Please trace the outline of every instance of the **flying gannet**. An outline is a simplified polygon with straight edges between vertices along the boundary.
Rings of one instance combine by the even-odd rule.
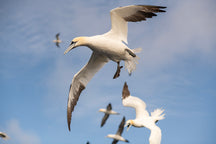
[[[60,47],[59,44],[60,43],[62,42],[59,37],[60,33],[57,33],[56,36],[56,40],[54,40],[52,41],[57,44],[55,45],[58,47]]]
[[[103,126],[106,122],[110,114],[118,115],[120,114],[112,110],[112,106],[110,102],[109,104],[108,104],[106,109],[100,109],[99,112],[104,112],[105,113],[103,118],[101,122],[101,127],[103,127]]]
[[[125,118],[124,116],[119,126],[118,130],[116,134],[108,134],[106,137],[114,139],[112,143],[113,144],[115,144],[119,141],[130,142],[128,140],[123,138],[121,135],[124,129],[125,122]]]
[[[130,91],[128,90],[128,86],[126,82],[125,82],[122,93],[122,101],[123,105],[127,107],[131,107],[135,109],[136,111],[136,119],[127,121],[125,126],[127,126],[127,130],[129,129],[131,125],[135,127],[145,127],[151,130],[151,133],[149,139],[149,143],[152,144],[160,144],[161,142],[161,130],[155,123],[159,120],[160,120],[164,119],[164,115],[166,114],[161,114],[165,111],[162,109],[157,109],[152,112],[150,117],[149,114],[147,110],[146,111],[146,106],[145,102],[140,99],[141,98],[135,97],[130,95]]]
[[[9,139],[9,137],[6,133],[0,132],[0,137],[5,140]]]
[[[87,84],[98,71],[110,60],[117,62],[117,70],[115,75],[119,76],[118,72],[119,73],[121,68],[119,64],[122,59],[125,63],[125,66],[129,73],[130,74],[135,70],[138,57],[134,54],[140,52],[140,48],[136,49],[132,49],[128,48],[127,43],[127,33],[128,29],[127,26],[127,22],[135,22],[145,20],[148,18],[151,18],[157,15],[154,13],[162,12],[166,12],[162,9],[167,8],[161,6],[139,5],[129,5],[131,6],[120,7],[110,10],[111,22],[111,30],[104,34],[88,37],[77,37],[72,40],[70,46],[65,50],[64,54],[68,53],[71,50],[79,46],[87,46],[93,51],[89,61],[79,72],[74,75],[70,88],[67,109],[67,119],[69,131],[70,131],[70,126],[72,113],[81,93],[85,88]]]

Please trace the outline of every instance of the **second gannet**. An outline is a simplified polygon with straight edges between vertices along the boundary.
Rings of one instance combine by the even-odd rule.
[[[105,113],[103,118],[101,122],[101,127],[103,127],[103,126],[106,122],[106,121],[108,118],[110,114],[118,115],[120,114],[112,110],[112,106],[110,102],[109,104],[108,104],[106,109],[100,109],[99,112],[104,112]]]
[[[52,41],[57,44],[55,45],[58,47],[60,47],[59,44],[60,43],[62,42],[59,37],[60,33],[57,33],[56,36],[56,40],[54,40]]]
[[[82,46],[87,46],[93,51],[89,61],[79,72],[74,75],[70,88],[67,109],[67,119],[69,131],[70,131],[70,126],[72,113],[81,93],[85,88],[87,84],[98,71],[110,60],[117,62],[117,68],[116,75],[118,78],[121,67],[119,66],[119,62],[123,60],[125,62],[125,66],[130,75],[134,71],[136,67],[137,59],[136,53],[140,52],[141,48],[135,49],[130,49],[127,45],[127,35],[128,29],[127,22],[135,22],[145,20],[148,18],[151,18],[157,15],[154,13],[162,12],[166,12],[162,9],[167,8],[161,6],[139,5],[129,5],[131,6],[120,7],[110,10],[111,22],[111,30],[104,34],[100,35],[93,36],[87,37],[88,36],[81,37],[77,37],[72,40],[69,46],[65,51],[64,54],[68,53],[71,50],[77,47]]]
[[[124,129],[125,119],[125,118],[124,116],[119,126],[118,130],[116,134],[108,134],[106,137],[114,139],[112,143],[113,144],[115,144],[119,141],[130,142],[128,140],[123,138],[121,135]]]
[[[149,139],[149,144],[159,144],[161,143],[161,139],[162,133],[161,135],[161,130],[155,123],[159,120],[160,120],[164,119],[164,115],[166,114],[163,114],[164,110],[162,109],[157,109],[152,112],[150,117],[149,114],[147,110],[146,111],[146,106],[145,102],[138,98],[130,95],[130,91],[128,90],[128,86],[126,82],[125,82],[122,93],[122,102],[124,106],[129,107],[135,108],[136,112],[136,119],[127,121],[125,126],[127,126],[127,130],[131,127],[129,126],[140,127],[145,127],[151,130],[150,136]]]

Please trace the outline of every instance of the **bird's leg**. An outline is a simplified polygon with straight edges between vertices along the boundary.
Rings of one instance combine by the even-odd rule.
[[[136,54],[132,51],[129,49],[125,49],[132,57],[136,57]]]
[[[120,75],[121,68],[123,68],[123,66],[120,66],[120,62],[117,62],[117,69],[114,75],[113,79],[115,79],[119,77]]]

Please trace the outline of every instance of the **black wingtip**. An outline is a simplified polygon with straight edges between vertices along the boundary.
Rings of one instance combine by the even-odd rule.
[[[68,128],[70,132],[71,130],[70,126],[71,120],[71,114],[68,113],[67,116],[68,116],[67,118]]]
[[[130,95],[130,91],[129,91],[127,83],[125,82],[123,87],[122,94],[122,99],[124,99]]]

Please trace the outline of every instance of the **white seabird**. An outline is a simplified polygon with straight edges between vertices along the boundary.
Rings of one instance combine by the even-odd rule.
[[[59,37],[60,33],[57,33],[56,36],[56,40],[54,40],[52,41],[57,44],[55,45],[58,47],[60,47],[59,44],[60,43],[62,42]]]
[[[136,119],[127,121],[125,126],[127,126],[127,130],[129,129],[131,125],[135,127],[145,127],[152,131],[151,132],[149,139],[149,143],[152,144],[160,144],[161,142],[161,130],[156,124],[157,121],[165,118],[163,112],[165,111],[162,109],[157,109],[152,112],[150,117],[149,114],[147,110],[146,109],[146,105],[144,101],[137,97],[131,96],[126,82],[125,82],[122,93],[122,102],[124,106],[129,107],[135,108],[136,112]]]
[[[81,93],[85,88],[87,84],[95,74],[97,72],[110,60],[117,62],[117,76],[119,76],[120,68],[119,64],[122,59],[125,63],[125,66],[129,73],[130,74],[135,70],[137,61],[137,57],[135,53],[137,53],[142,49],[132,49],[128,48],[127,43],[127,32],[128,30],[127,26],[127,22],[135,22],[145,20],[148,18],[151,18],[157,15],[154,13],[162,12],[166,12],[162,9],[167,8],[161,6],[139,5],[129,5],[131,6],[119,7],[114,9],[110,11],[112,29],[110,31],[104,34],[88,37],[77,37],[72,40],[70,45],[63,54],[67,53],[71,50],[79,46],[86,46],[90,48],[93,52],[89,61],[79,72],[74,75],[70,88],[67,109],[67,115],[68,127],[70,131],[70,127],[72,112],[76,104]]]
[[[109,104],[108,104],[106,109],[100,109],[99,112],[104,112],[105,113],[103,118],[101,122],[101,127],[103,127],[103,126],[106,122],[110,114],[117,115],[118,115],[120,114],[112,110],[112,106],[110,102]]]
[[[113,144],[115,144],[119,141],[130,142],[128,140],[123,138],[121,135],[124,129],[125,122],[125,118],[124,116],[119,126],[118,130],[116,134],[108,134],[106,137],[114,139],[112,143]]]
[[[5,140],[9,139],[9,137],[6,133],[2,132],[0,132],[0,137]]]

